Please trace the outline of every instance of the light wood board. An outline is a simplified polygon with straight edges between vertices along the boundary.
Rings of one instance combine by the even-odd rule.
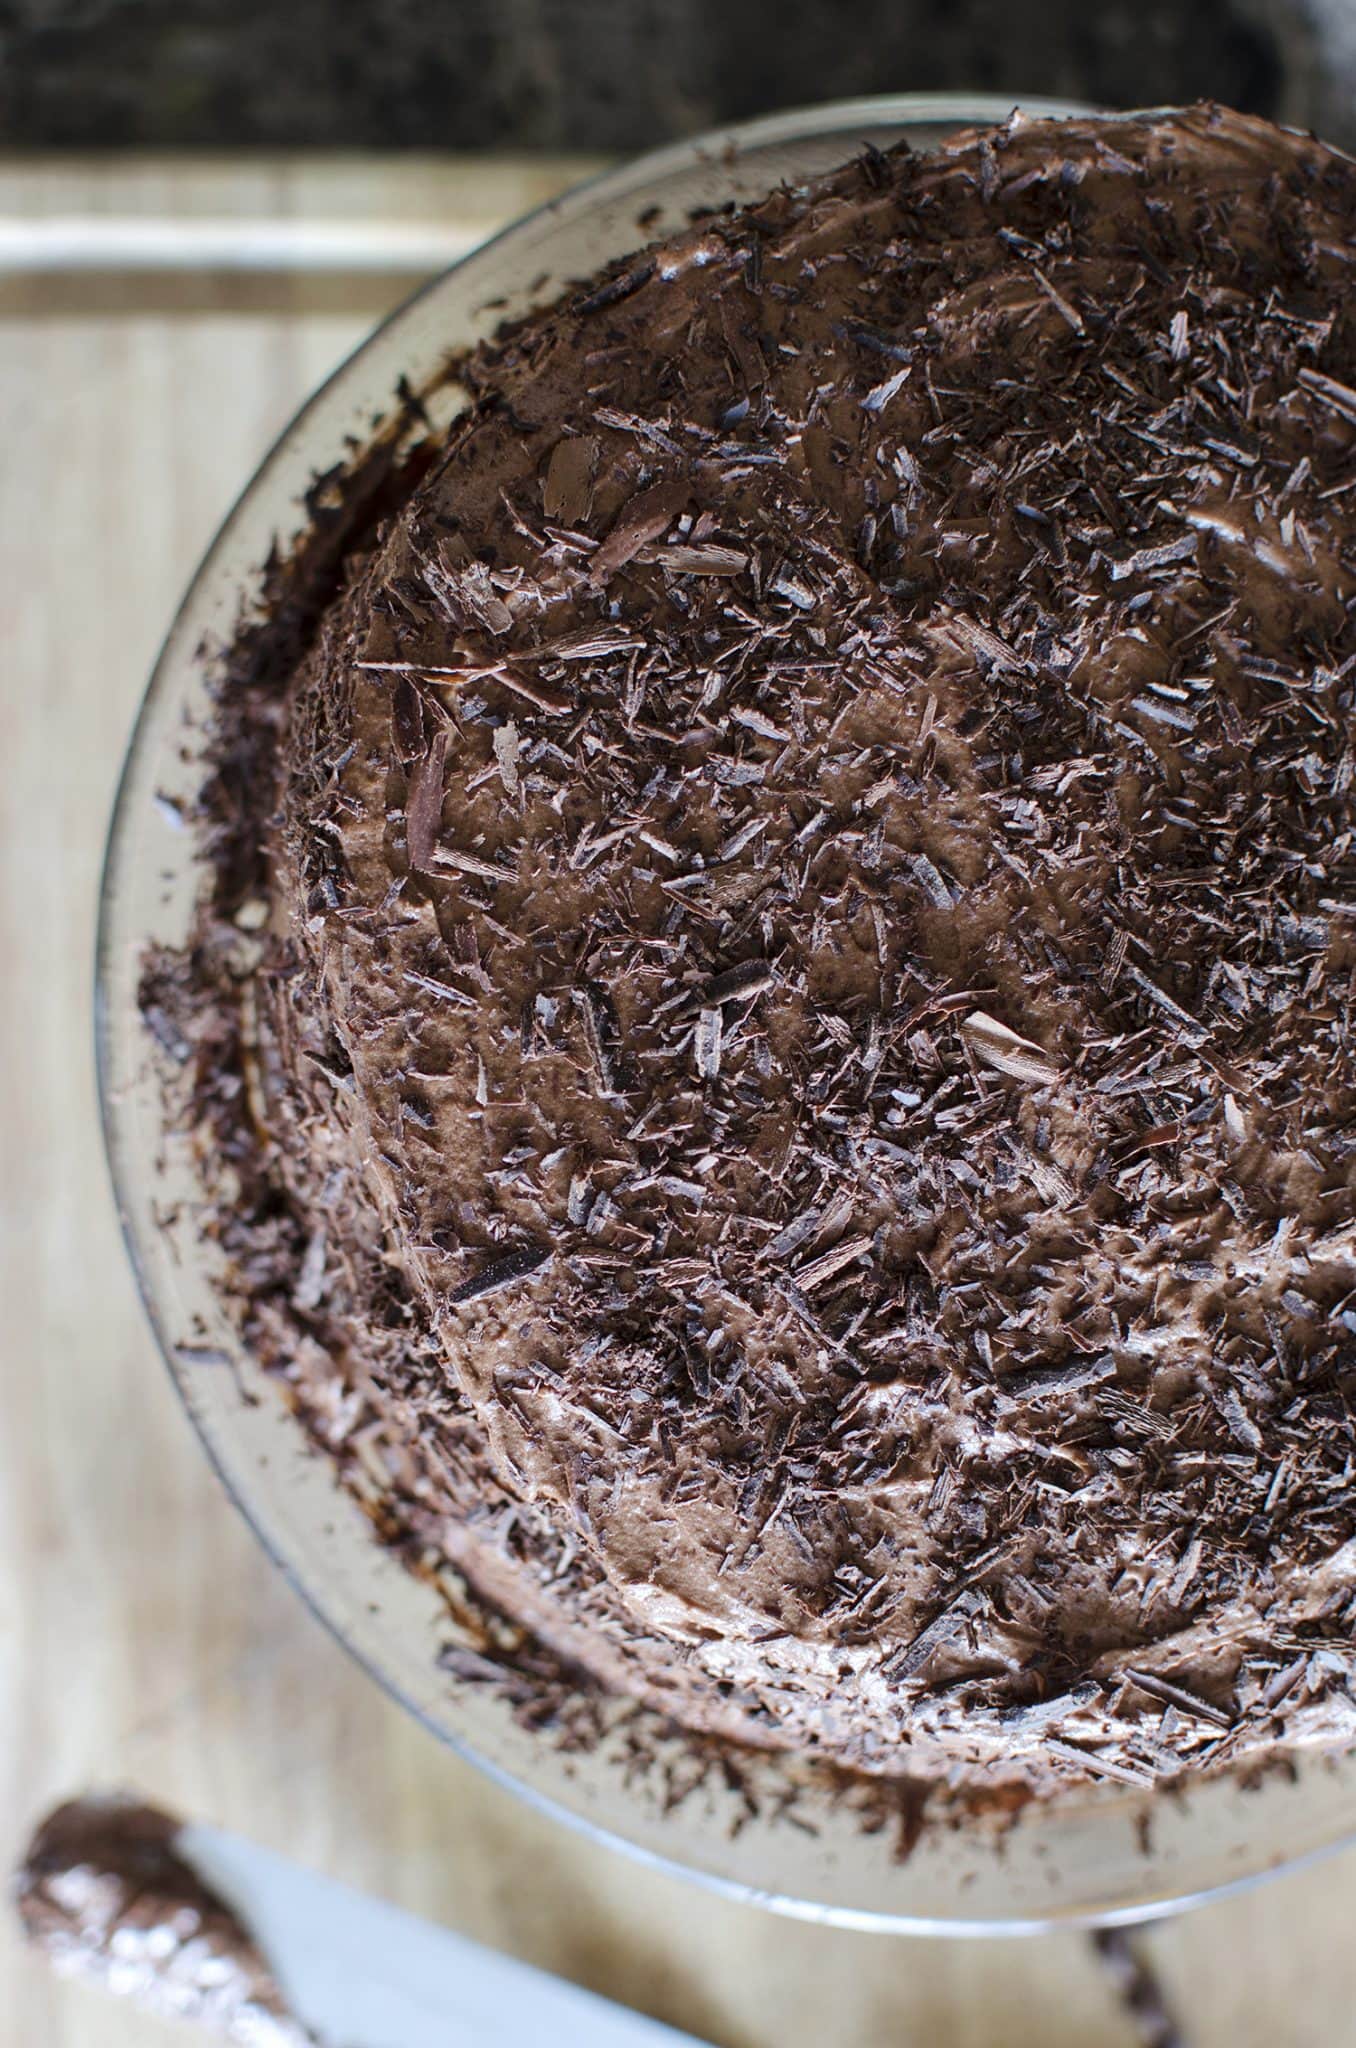
[[[289,413],[403,288],[390,279],[0,280],[0,555],[4,614],[0,807],[0,1345],[0,1858],[11,1863],[33,1819],[64,1793],[123,1784],[229,1827],[732,2048],[1129,2048],[1133,2038],[1082,1938],[954,1944],[855,1935],[793,1924],[715,1899],[590,1844],[531,1812],[441,1749],[352,1665],[271,1569],[211,1475],[152,1346],[123,1261],[101,1153],[90,1064],[90,967],[100,849],[121,752],[160,634],[215,524]],[[1347,1854],[1148,1936],[1194,2048],[1337,2048],[1356,2039],[1356,1856]],[[386,165],[352,161],[0,165],[0,214],[118,211],[455,219],[486,232],[582,168],[548,161],[470,165],[416,159]],[[1,2048],[155,2048],[189,2036],[117,2009],[21,1953],[8,1918],[0,1919]]]

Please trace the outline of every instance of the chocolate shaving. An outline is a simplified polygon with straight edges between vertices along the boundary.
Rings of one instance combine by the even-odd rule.
[[[858,1235],[840,1242],[795,1271],[794,1279],[802,1294],[808,1294],[833,1278],[846,1267],[856,1263],[871,1252],[872,1240],[868,1235]]]
[[[896,1684],[905,1683],[923,1671],[934,1655],[968,1626],[983,1605],[982,1595],[973,1590],[962,1593],[916,1635],[908,1645],[891,1659],[886,1668],[889,1677]]]
[[[575,301],[572,310],[576,315],[585,316],[616,306],[640,289],[655,275],[656,264],[651,260],[642,263],[603,284]]]
[[[589,582],[595,589],[602,588],[618,570],[632,560],[651,542],[661,537],[690,499],[690,486],[680,481],[659,482],[634,495],[619,513],[607,537],[596,550],[589,568]]]
[[[1042,1048],[983,1011],[975,1010],[967,1016],[961,1028],[979,1058],[1001,1074],[1047,1086],[1059,1079],[1059,1069],[1052,1064]]]
[[[448,740],[447,728],[439,728],[435,733],[423,758],[416,766],[411,775],[406,805],[407,844],[411,868],[424,872],[431,867],[440,829],[444,789],[444,769]]]
[[[714,1080],[720,1072],[722,1042],[722,1012],[716,1006],[701,1009],[698,1017],[695,1036],[695,1056],[697,1071],[701,1079]]]
[[[448,1297],[452,1304],[459,1305],[503,1289],[536,1271],[552,1257],[548,1249],[533,1245],[524,1245],[491,1259],[472,1276],[452,1289]]]
[[[1127,1665],[1124,1676],[1140,1690],[1194,1717],[1226,1729],[1232,1726],[1232,1717],[1203,1700],[1191,1692],[1156,1673],[1150,1673]]]
[[[1094,1359],[1077,1359],[1063,1365],[1030,1367],[1005,1373],[1001,1381],[1003,1391],[1025,1401],[1041,1400],[1051,1395],[1082,1391],[1116,1378],[1115,1360],[1108,1354]]]
[[[747,999],[774,986],[776,978],[774,971],[766,962],[756,960],[742,963],[719,974],[706,987],[706,1002],[713,1007],[737,1000]]]
[[[552,451],[545,473],[542,486],[543,508],[548,519],[561,521],[568,526],[577,526],[588,516],[593,494],[593,477],[598,454],[597,442],[588,436],[570,435],[558,441]]]
[[[1352,423],[1356,425],[1356,389],[1311,368],[1305,367],[1298,371],[1297,380],[1304,389]]]

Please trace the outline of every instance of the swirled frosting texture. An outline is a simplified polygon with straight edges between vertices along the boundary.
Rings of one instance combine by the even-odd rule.
[[[926,156],[870,155],[823,184],[707,220],[510,331],[468,366],[473,401],[408,499],[360,557],[289,688],[256,1005],[261,1116],[290,1223],[291,1303],[256,1300],[314,1428],[394,1515],[579,1667],[699,1728],[883,1771],[1150,1777],[1308,1735],[1348,1734],[1356,1384],[1353,1087],[1356,312],[1351,290],[1356,170],[1321,145],[1212,108],[1147,118],[1007,126]]]

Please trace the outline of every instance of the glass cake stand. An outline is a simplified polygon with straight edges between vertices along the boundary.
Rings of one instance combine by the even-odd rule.
[[[672,1806],[672,1778],[658,1764],[638,1775],[617,1741],[573,1756],[519,1724],[507,1699],[438,1667],[450,1622],[443,1600],[372,1541],[367,1523],[238,1340],[214,1292],[212,1254],[197,1225],[204,1194],[191,1146],[166,1128],[161,1070],[136,1004],[140,964],[149,945],[181,942],[205,876],[175,803],[192,804],[210,705],[203,653],[226,644],[276,535],[285,541],[303,526],[302,495],[312,478],[368,440],[403,374],[417,389],[434,381],[446,357],[609,261],[682,226],[695,208],[754,199],[837,166],[866,142],[934,146],[956,128],[1005,118],[1011,103],[994,98],[923,95],[856,100],[778,116],[664,149],[569,193],[513,226],[420,291],[349,358],[281,436],[222,527],[171,626],[136,725],[117,798],[104,875],[96,995],[97,1048],[107,1146],[125,1238],[157,1340],[211,1460],[267,1550],[309,1604],[368,1671],[451,1746],[537,1805],[635,1854],[738,1896],[807,1917],[852,1926],[960,1934],[1038,1931],[1056,1924],[1140,1920],[1244,1883],[1356,1836],[1356,1758],[1304,1754],[1247,1790],[1226,1774],[1169,1793],[1104,1782],[1031,1806],[1005,1823],[935,1823],[901,1856],[894,1828],[864,1829],[860,1816],[791,1761],[760,1764],[761,1808],[750,1818],[726,1783],[703,1782]],[[1083,111],[1035,99],[1023,104],[1032,115]]]

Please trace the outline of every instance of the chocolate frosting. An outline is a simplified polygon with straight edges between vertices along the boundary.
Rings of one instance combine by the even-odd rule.
[[[374,1514],[593,1679],[701,1731],[881,1772],[1039,1787],[1093,1773],[1144,1782],[1306,1739],[1349,1740],[1356,1298],[1353,1096],[1356,325],[1351,287],[1356,168],[1323,145],[1213,107],[1139,118],[1010,124],[924,156],[870,153],[825,182],[706,219],[506,332],[463,368],[473,399],[391,516],[365,535],[305,654],[223,711],[283,739],[231,830],[263,858],[226,867],[189,976],[220,995],[180,1019],[214,1137],[247,1191],[221,1223],[249,1333]]]
[[[247,2048],[304,2048],[314,2037],[295,2020],[252,1934],[232,1908],[208,1888],[178,1850],[179,1823],[162,1811],[126,1797],[88,1797],[62,1804],[37,1829],[15,1881],[16,1904],[25,1933],[59,1971],[93,1980],[161,2015],[207,2024]]]

